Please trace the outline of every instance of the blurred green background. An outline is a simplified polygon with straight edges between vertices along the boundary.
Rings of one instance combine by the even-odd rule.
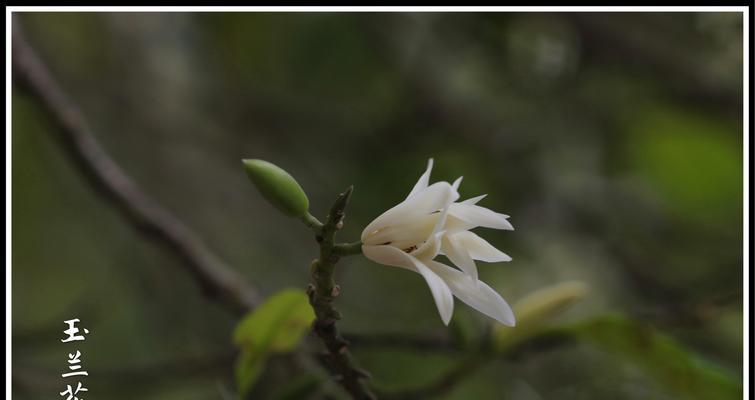
[[[541,329],[569,329],[578,339],[565,345],[535,347],[519,357],[496,357],[434,397],[448,399],[616,399],[741,398],[742,366],[743,161],[742,126],[742,16],[736,13],[30,13],[19,15],[29,40],[69,95],[81,106],[102,145],[145,191],[181,218],[267,297],[285,288],[303,288],[317,248],[308,231],[267,204],[245,177],[240,158],[264,158],[290,171],[309,194],[313,214],[323,217],[337,192],[356,185],[341,239],[356,240],[365,224],[404,198],[431,156],[436,160],[432,180],[451,180],[463,174],[462,198],[489,193],[482,205],[510,215],[516,231],[477,230],[482,236],[514,258],[511,263],[479,264],[480,276],[512,304],[532,291],[565,281],[582,280],[590,289],[583,299],[546,322]],[[66,154],[41,106],[18,87],[12,96],[12,335],[14,399],[53,398],[64,389],[67,346],[60,343],[65,319],[77,318],[92,332],[81,346],[89,399],[232,399],[234,348],[230,338],[238,317],[205,298],[175,256],[133,228],[89,185]],[[449,339],[470,350],[430,351],[388,345],[352,347],[359,363],[372,373],[374,386],[385,393],[407,390],[437,381],[490,336],[492,321],[459,302],[450,328],[442,325],[427,286],[419,275],[352,256],[339,264],[341,327],[347,338],[383,334]],[[252,393],[252,398],[283,398],[291,388],[304,388],[288,398],[342,397],[335,386],[281,356],[272,356]],[[311,337],[303,346],[316,350],[320,344]]]

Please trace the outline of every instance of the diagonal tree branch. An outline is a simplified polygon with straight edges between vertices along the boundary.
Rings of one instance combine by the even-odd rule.
[[[153,235],[165,246],[183,259],[186,270],[191,273],[207,295],[220,301],[241,316],[259,304],[261,298],[250,285],[217,255],[203,243],[199,236],[177,218],[142,191],[122,170],[100,145],[77,105],[68,98],[24,36],[18,20],[13,19],[12,54],[13,80],[39,102],[56,127],[69,155],[89,181],[108,201],[117,208],[128,222],[145,232]],[[330,319],[323,318],[315,325],[315,332],[323,339],[329,351],[328,364],[338,375],[339,383],[356,398],[373,398],[363,381],[365,374],[354,366],[349,354],[344,351],[346,343],[336,330]],[[332,269],[331,252],[335,245],[332,240],[337,224],[342,218],[343,203],[336,214],[332,209],[331,216],[324,227],[319,227],[326,238],[321,265]],[[329,297],[334,287],[330,285],[325,297]],[[332,277],[322,276],[332,283]]]
[[[12,55],[13,81],[26,89],[28,93],[40,103],[53,122],[70,156],[92,185],[116,207],[127,221],[136,227],[153,235],[164,246],[177,254],[184,262],[185,268],[192,274],[207,296],[217,298],[236,312],[242,314],[251,309],[259,302],[260,298],[256,290],[247,284],[244,279],[203,243],[199,236],[172,214],[147,195],[128,177],[99,144],[77,105],[68,98],[25,38],[18,20],[14,18],[12,22]]]

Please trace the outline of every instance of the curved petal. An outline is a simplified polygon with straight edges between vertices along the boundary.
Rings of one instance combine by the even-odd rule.
[[[487,196],[487,194],[485,194],[471,198],[468,199],[461,202],[463,204],[468,204],[473,205],[477,203],[481,200]]]
[[[431,157],[428,161],[427,169],[419,179],[407,197],[407,199],[415,194],[428,187],[431,171],[433,167],[433,160]]]
[[[514,326],[516,322],[512,309],[506,301],[495,291],[482,281],[475,281],[471,279],[463,273],[457,270],[435,261],[426,261],[427,266],[443,279],[456,297],[473,308],[507,326]]]
[[[372,245],[385,245],[389,244],[400,249],[407,249],[425,242],[428,238],[432,236],[440,213],[433,213],[407,223],[396,225],[390,225],[366,236],[363,240],[363,244]]]
[[[431,215],[437,215],[437,219],[434,226],[431,234],[425,240],[412,254],[422,259],[431,259],[437,256],[441,249],[441,238],[445,232],[441,230],[445,225],[448,212],[450,206],[455,199],[450,202],[437,213]],[[456,189],[461,180],[459,177],[452,187],[454,191],[456,200],[458,197],[458,193]]]
[[[448,212],[451,206],[459,197],[457,190],[459,184],[462,178],[460,176],[452,186],[452,191],[451,197],[449,202],[445,204],[438,214],[439,214],[432,232],[432,235],[436,235],[443,228],[446,223]]]
[[[484,207],[462,202],[452,204],[449,209],[449,215],[463,221],[472,227],[482,226],[495,229],[514,230],[513,226],[508,221],[509,216],[504,214],[498,213]]]
[[[463,179],[463,176],[457,178],[452,185],[453,189],[458,191],[459,186]]]
[[[369,259],[380,264],[404,268],[416,272],[418,272],[412,260],[406,257],[406,253],[392,246],[384,245],[362,245],[362,253]]]
[[[363,246],[363,253],[372,260],[383,264],[400,267],[412,270],[422,275],[430,289],[442,320],[445,325],[449,324],[453,311],[453,298],[451,290],[447,284],[432,270],[423,262],[395,247],[389,246]]]
[[[412,222],[425,216],[447,207],[459,197],[458,193],[448,182],[436,182],[407,199],[401,203],[386,211],[370,223],[363,231],[361,237],[363,243],[369,235],[374,234],[380,230],[392,225],[399,225]]]
[[[444,254],[449,258],[451,262],[458,267],[474,281],[478,281],[478,272],[473,259],[469,252],[465,247],[459,236],[465,232],[460,232],[458,233],[445,235],[442,240],[442,249]]]
[[[445,233],[443,230],[432,235],[421,245],[416,249],[409,253],[418,259],[423,260],[429,260],[435,258],[439,253],[441,249],[441,239]]]
[[[449,214],[446,218],[445,224],[444,225],[444,229],[450,234],[465,231],[472,229],[476,227],[474,224],[467,222]]]
[[[416,266],[418,271],[425,279],[431,291],[443,323],[448,325],[452,316],[454,303],[451,289],[445,281],[422,262],[417,262]]]
[[[453,236],[468,253],[472,259],[487,262],[504,262],[511,261],[511,257],[496,248],[488,242],[473,232],[467,231],[455,233]]]

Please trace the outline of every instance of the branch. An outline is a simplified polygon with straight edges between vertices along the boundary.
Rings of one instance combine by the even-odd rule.
[[[348,333],[347,331],[346,335],[349,339],[350,343],[357,346],[361,349],[372,348],[381,348],[385,347],[403,349],[417,352],[425,351],[454,353],[464,351],[463,347],[447,339],[431,336],[411,336],[403,334],[382,333],[374,334],[368,334]]]
[[[362,241],[347,243],[341,243],[333,245],[333,252],[339,256],[345,256],[362,254]]]
[[[349,187],[345,192],[340,194],[335,201],[325,222],[319,231],[315,230],[315,237],[320,246],[320,257],[312,263],[310,268],[311,280],[307,292],[316,317],[313,326],[313,331],[323,342],[327,350],[322,358],[326,366],[336,375],[336,379],[351,396],[356,399],[374,399],[374,396],[363,381],[370,376],[364,371],[358,368],[348,350],[349,343],[339,334],[335,322],[341,318],[340,314],[333,306],[333,302],[340,292],[340,287],[335,284],[334,277],[335,265],[341,256],[335,252],[335,234],[343,225],[344,212],[354,187]]]
[[[153,236],[166,247],[183,259],[185,267],[200,285],[207,296],[216,298],[239,314],[245,313],[259,302],[260,296],[237,273],[203,243],[199,236],[151,198],[126,175],[101,146],[85,120],[78,106],[68,98],[23,35],[18,22],[14,17],[12,39],[12,62],[14,82],[24,87],[29,94],[40,103],[53,122],[66,145],[68,154],[94,187],[121,212],[122,216],[132,225]]]
[[[483,366],[495,358],[491,354],[483,355],[473,354],[462,361],[435,381],[426,386],[395,393],[389,393],[381,394],[381,398],[392,400],[431,399],[443,395],[452,389],[455,385],[476,372],[478,368]]]
[[[544,331],[533,336],[514,343],[503,351],[497,353],[491,348],[489,343],[474,351],[452,368],[434,381],[425,386],[392,393],[381,393],[381,398],[392,400],[401,400],[435,398],[448,392],[465,379],[477,372],[480,368],[497,359],[503,359],[517,361],[524,359],[527,355],[550,350],[568,345],[576,342],[576,338],[568,333],[557,331]]]

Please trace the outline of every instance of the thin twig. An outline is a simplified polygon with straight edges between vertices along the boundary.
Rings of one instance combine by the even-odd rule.
[[[435,398],[448,392],[455,387],[457,383],[474,374],[481,367],[485,365],[494,358],[492,355],[474,354],[467,357],[445,373],[438,379],[426,386],[393,393],[380,393],[381,398],[385,400],[402,400],[431,399]]]
[[[101,146],[85,120],[78,106],[66,95],[25,38],[17,20],[13,19],[12,60],[14,82],[25,88],[30,95],[38,101],[49,115],[65,144],[69,155],[97,190],[116,206],[126,220],[138,228],[153,235],[165,246],[180,256],[184,261],[184,265],[200,285],[206,295],[217,298],[238,313],[245,313],[256,305],[260,298],[256,291],[237,273],[203,243],[199,236],[172,214],[153,200],[124,173]]]
[[[343,243],[335,244],[333,248],[333,252],[339,256],[345,256],[362,254],[362,241],[347,243]]]
[[[567,332],[547,330],[512,344],[505,349],[498,352],[491,348],[489,342],[484,344],[478,349],[469,351],[465,358],[437,379],[424,386],[396,392],[380,393],[380,397],[385,400],[432,399],[446,393],[452,389],[460,382],[476,373],[480,368],[497,359],[517,361],[524,359],[527,355],[547,351],[575,343],[577,338]]]
[[[410,336],[403,334],[380,333],[374,334],[368,334],[348,333],[345,334],[351,344],[357,346],[361,349],[376,348],[396,348],[403,349],[414,352],[425,352],[429,351],[436,352],[445,352],[454,353],[464,351],[463,347],[446,338],[430,336]]]

